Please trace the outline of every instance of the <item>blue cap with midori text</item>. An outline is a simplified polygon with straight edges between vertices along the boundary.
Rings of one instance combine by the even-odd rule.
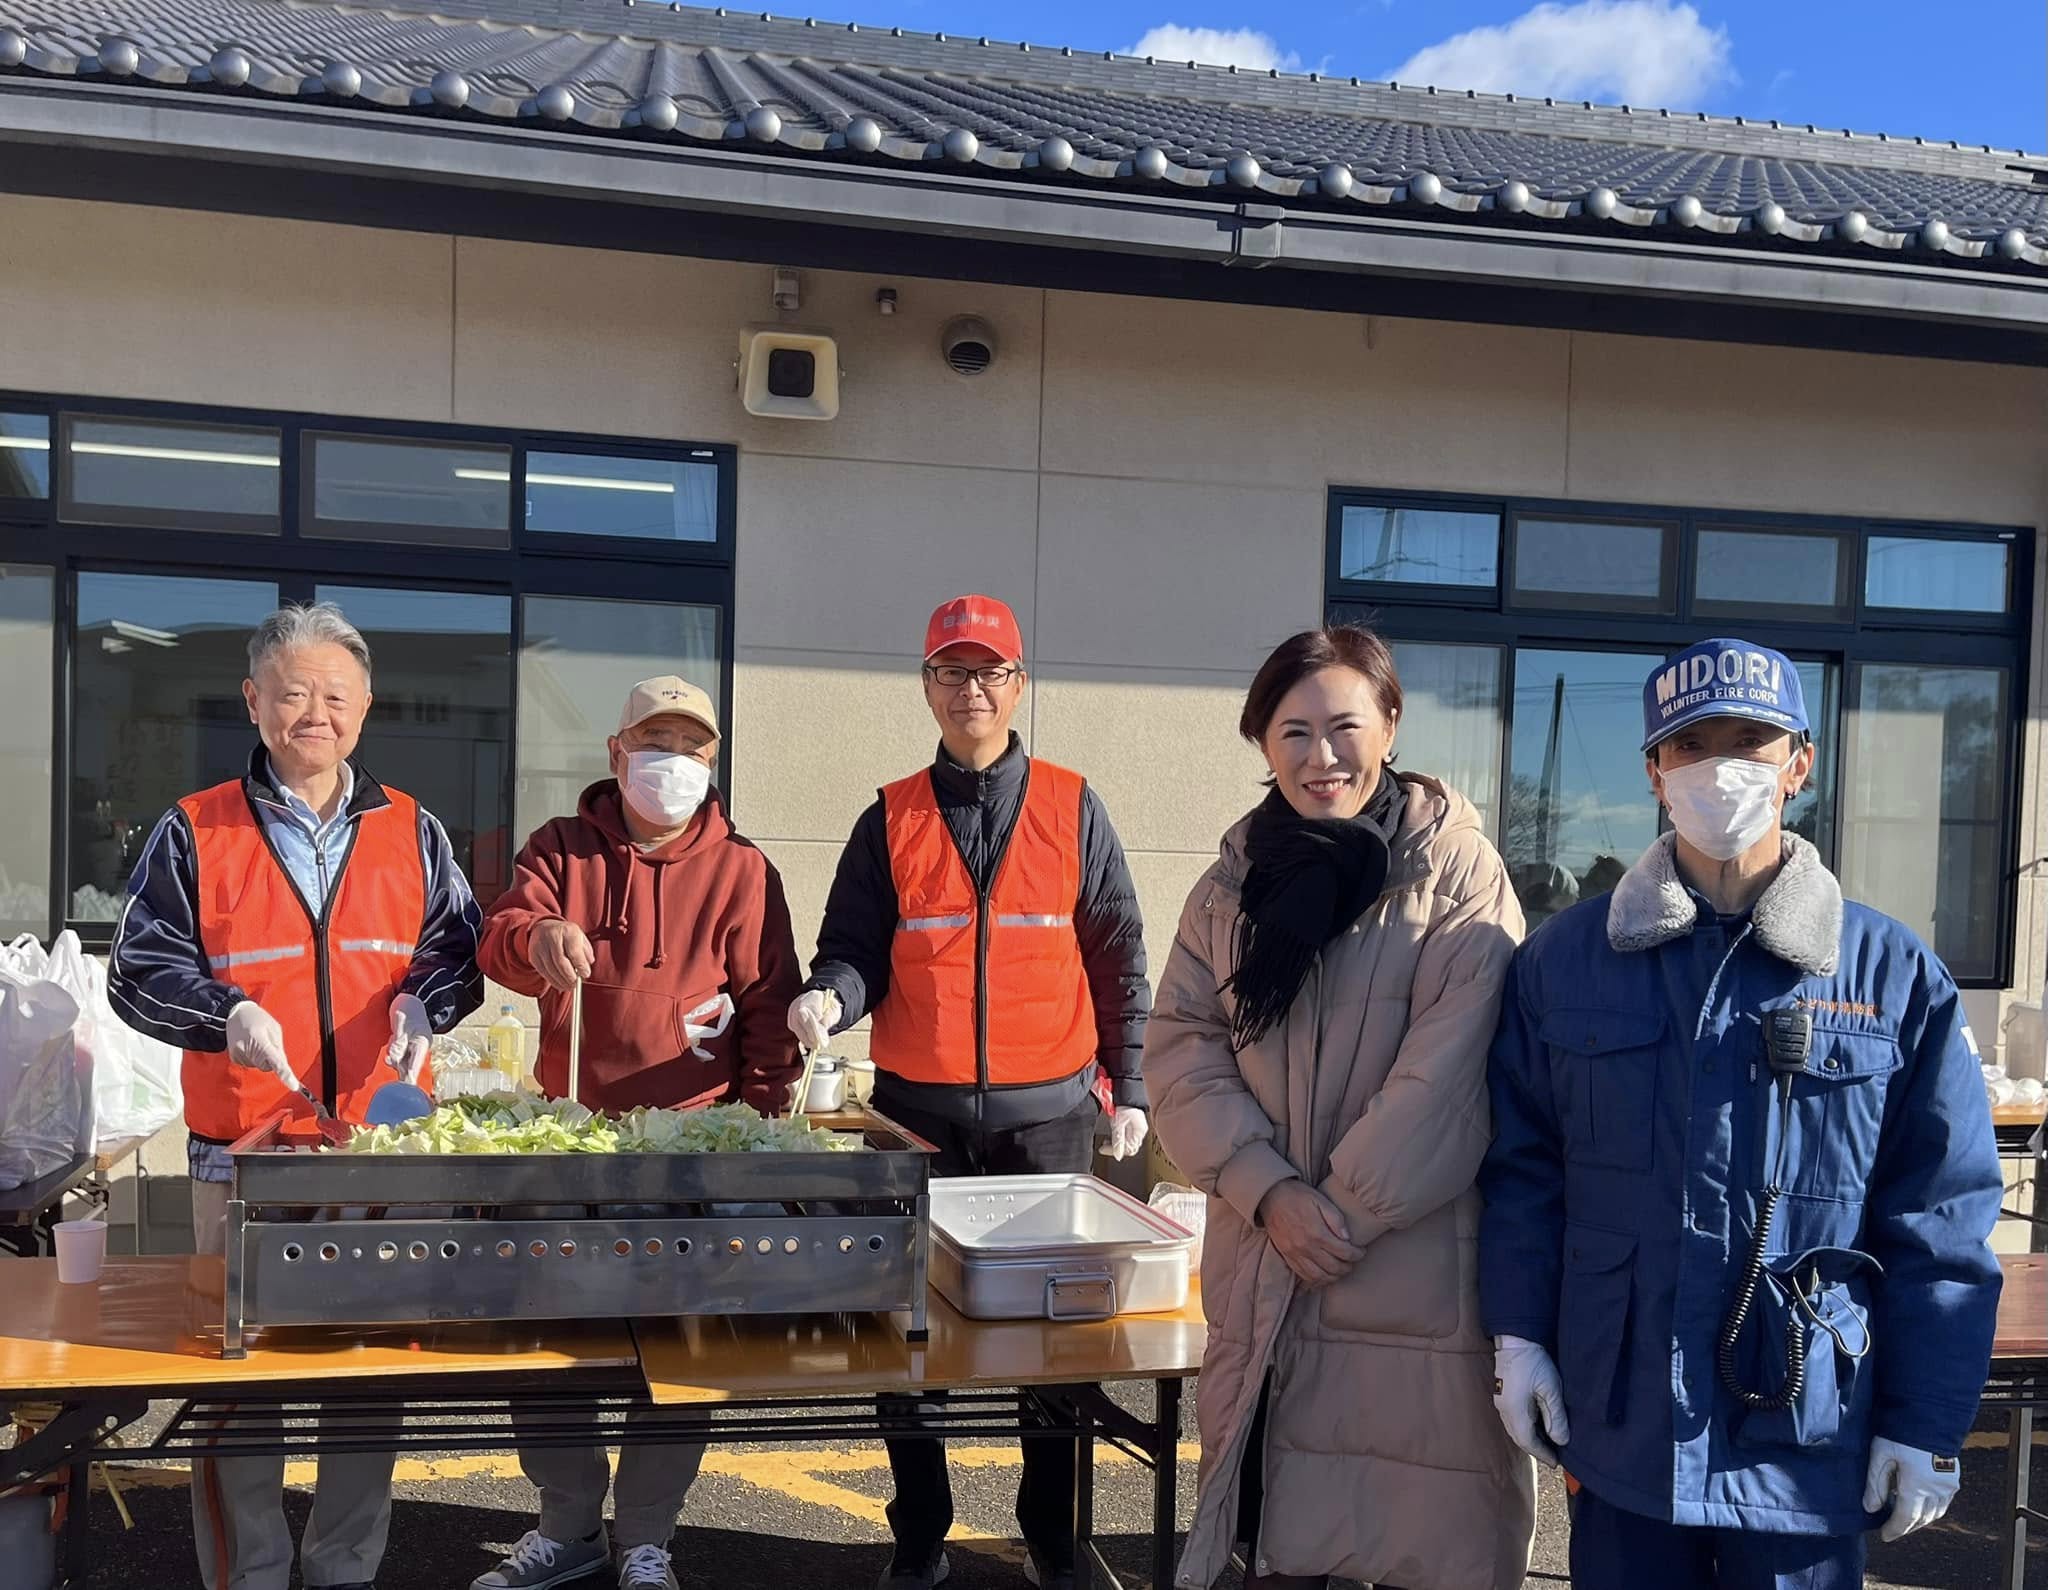
[[[1796,666],[1779,652],[1738,639],[1718,638],[1698,642],[1657,669],[1644,686],[1644,752],[1692,723],[1716,717],[1739,717],[1757,720],[1797,734],[1809,731],[1801,682]]]

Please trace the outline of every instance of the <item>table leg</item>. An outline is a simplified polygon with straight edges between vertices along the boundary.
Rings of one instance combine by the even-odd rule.
[[[1163,1379],[1155,1382],[1156,1400],[1153,1495],[1152,1583],[1154,1590],[1167,1590],[1174,1582],[1177,1509],[1178,1451],[1183,1386],[1179,1379]]]
[[[2009,1590],[2025,1590],[2031,1455],[2035,1411],[2031,1405],[2022,1404],[2013,1408],[2009,1417],[2008,1466],[2006,1497],[2008,1507],[2006,1584]],[[2036,1389],[2030,1382],[2024,1389],[2023,1395],[2032,1396]]]
[[[73,1462],[68,1469],[68,1489],[66,1518],[62,1544],[63,1564],[60,1585],[83,1585],[87,1576],[88,1517],[87,1512],[90,1489],[90,1463],[82,1460]]]
[[[1097,1582],[1094,1561],[1094,1414],[1077,1388],[1071,1404],[1076,1421],[1075,1448],[1075,1522],[1074,1561],[1078,1590],[1086,1590]]]

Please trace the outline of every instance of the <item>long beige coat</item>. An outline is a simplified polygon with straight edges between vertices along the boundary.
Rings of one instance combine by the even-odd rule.
[[[1406,802],[1383,895],[1352,928],[1328,945],[1283,1024],[1239,1055],[1229,1045],[1232,998],[1219,990],[1230,974],[1249,819],[1234,827],[1186,904],[1148,1027],[1144,1071],[1163,1148],[1209,1197],[1202,1281],[1210,1334],[1197,1396],[1202,1451],[1199,1496],[1178,1582],[1207,1588],[1226,1565],[1235,1533],[1241,1463],[1262,1463],[1266,1488],[1258,1567],[1281,1574],[1337,1574],[1419,1590],[1512,1590],[1523,1582],[1533,1530],[1533,1465],[1509,1443],[1491,1403],[1491,1345],[1478,1324],[1475,1174],[1491,1135],[1484,1074],[1506,964],[1523,927],[1503,866],[1467,800],[1429,779],[1403,775]],[[1320,1292],[1299,1286],[1252,1217],[1267,1190],[1292,1174],[1316,1184],[1340,1206],[1365,1256],[1346,1278]],[[1245,1451],[1263,1381],[1272,1385],[1264,1453]]]

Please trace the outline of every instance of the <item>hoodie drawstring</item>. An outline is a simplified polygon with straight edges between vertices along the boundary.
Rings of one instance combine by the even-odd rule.
[[[668,863],[655,861],[652,865],[654,870],[654,952],[647,965],[649,969],[657,969],[663,966],[665,959],[665,875]]]

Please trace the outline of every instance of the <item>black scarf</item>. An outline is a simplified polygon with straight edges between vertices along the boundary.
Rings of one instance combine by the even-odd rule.
[[[1315,819],[1300,817],[1276,788],[1253,813],[1247,836],[1248,867],[1241,892],[1241,912],[1235,931],[1234,972],[1226,984],[1238,1006],[1232,1025],[1233,1050],[1243,1051],[1281,1021],[1292,1005],[1323,945],[1350,927],[1381,893],[1390,865],[1389,840],[1399,823],[1400,787],[1390,771],[1384,771],[1364,809],[1352,819]]]

